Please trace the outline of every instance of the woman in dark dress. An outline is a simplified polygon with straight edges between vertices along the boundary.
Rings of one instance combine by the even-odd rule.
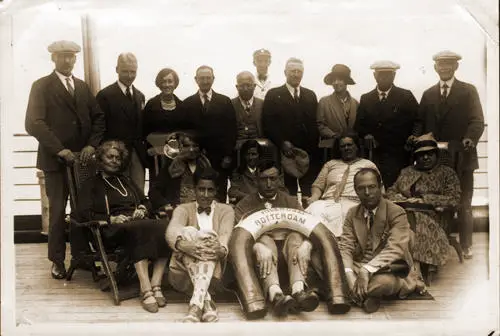
[[[96,159],[100,171],[81,186],[77,207],[77,212],[79,221],[103,220],[109,223],[101,228],[105,246],[124,246],[130,256],[139,279],[142,296],[141,304],[145,310],[154,313],[158,311],[158,307],[166,306],[166,301],[162,293],[161,284],[166,264],[171,253],[165,239],[165,233],[168,221],[155,219],[152,215],[151,206],[144,194],[130,179],[122,174],[127,164],[129,154],[124,144],[120,141],[111,140],[103,143],[96,151]],[[153,274],[150,280],[148,270],[149,260],[153,261]]]
[[[180,130],[185,128],[186,124],[185,116],[182,112],[181,107],[181,100],[173,93],[179,84],[179,78],[177,74],[174,70],[167,68],[163,68],[157,75],[155,81],[156,86],[161,90],[161,93],[150,99],[145,106],[143,113],[143,133],[145,137],[154,132],[167,133]]]

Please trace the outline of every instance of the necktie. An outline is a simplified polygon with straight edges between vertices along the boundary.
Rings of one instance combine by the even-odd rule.
[[[132,102],[133,98],[132,100],[132,95],[130,89],[130,87],[127,87],[126,90],[126,94],[127,98],[131,100]]]
[[[442,87],[443,91],[442,92],[441,98],[444,102],[446,100],[448,93],[448,86],[445,82]]]
[[[198,214],[202,214],[204,212],[208,215],[210,215],[211,209],[210,205],[209,207],[204,207],[198,206],[197,210]]]
[[[347,183],[348,178],[350,170],[350,166],[349,164],[347,168],[344,172],[342,176],[341,182],[338,185],[335,191],[333,198],[335,202],[338,202],[340,198],[340,197],[344,190]]]
[[[69,77],[67,77],[66,80],[67,89],[71,96],[74,97],[74,89],[72,85]]]
[[[300,98],[298,94],[298,89],[296,88],[294,88],[294,98],[295,102],[299,103],[297,102],[299,102],[299,98]]]
[[[250,113],[251,106],[249,102],[247,102],[249,101],[245,102],[245,111],[247,114],[251,114]]]
[[[387,93],[385,92],[381,92],[381,102],[386,102],[387,98]]]
[[[369,210],[368,213],[368,230],[370,231],[374,223],[374,214],[372,210]]]
[[[210,101],[207,94],[204,94],[203,97],[204,101],[203,106],[203,108],[205,112],[209,110],[208,109]]]

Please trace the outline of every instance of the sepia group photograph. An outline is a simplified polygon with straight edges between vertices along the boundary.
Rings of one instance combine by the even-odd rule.
[[[493,0],[253,0],[187,1],[0,0],[0,275],[1,293],[0,335],[328,335],[500,335],[499,246],[499,3]]]

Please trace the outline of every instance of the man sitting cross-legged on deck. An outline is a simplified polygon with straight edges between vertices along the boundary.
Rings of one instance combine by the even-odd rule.
[[[410,243],[413,234],[410,228],[405,211],[401,207],[381,197],[382,182],[379,173],[374,168],[361,168],[354,177],[354,188],[360,200],[361,204],[350,209],[344,223],[342,235],[339,239],[339,247],[342,257],[351,294],[351,298],[354,303],[360,305],[367,313],[372,313],[378,310],[381,297],[394,296],[404,298],[416,290],[417,278],[414,270],[410,250]],[[396,263],[407,270],[398,276],[395,272]]]
[[[312,247],[311,242],[300,233],[287,230],[275,230],[265,234],[258,239],[253,248],[258,268],[257,273],[261,280],[264,292],[268,297],[275,315],[282,316],[300,311],[314,311],[319,303],[318,295],[310,289],[306,290],[306,276],[309,264]],[[274,160],[261,160],[257,166],[257,184],[258,190],[242,199],[235,207],[235,217],[237,222],[252,213],[271,208],[290,208],[302,210],[296,199],[284,192],[279,190],[280,182],[280,173]],[[285,295],[280,286],[277,266],[281,253],[287,262],[292,295]]]
[[[231,206],[214,201],[217,193],[216,183],[218,176],[216,171],[209,167],[195,172],[194,179],[195,185],[196,201],[179,205],[173,212],[172,218],[166,231],[166,238],[168,243],[174,251],[169,267],[168,280],[175,289],[192,295],[189,305],[189,311],[182,321],[187,322],[214,322],[218,320],[217,310],[208,290],[212,281],[220,282],[225,266],[228,249],[227,245],[234,225],[234,211]]]

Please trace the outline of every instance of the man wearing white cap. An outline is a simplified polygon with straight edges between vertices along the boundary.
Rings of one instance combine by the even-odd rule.
[[[414,130],[414,125],[418,110],[418,103],[411,91],[395,86],[394,81],[396,70],[400,68],[399,64],[389,61],[379,61],[370,66],[374,71],[374,75],[377,85],[375,89],[361,96],[354,127],[361,137],[364,137],[366,145],[372,147],[373,161],[379,169],[386,188],[390,187],[396,180],[402,168],[406,167],[410,161],[410,152],[405,150],[405,145]]]
[[[440,78],[439,82],[425,91],[421,100],[416,135],[432,132],[438,142],[448,142],[448,151],[453,157],[456,151],[459,163],[455,162],[454,167],[459,177],[462,191],[461,198],[461,209],[459,219],[460,225],[459,229],[461,245],[464,251],[464,258],[472,258],[471,248],[472,244],[473,222],[471,204],[473,192],[473,171],[479,167],[477,155],[476,146],[484,130],[484,116],[478,93],[474,85],[457,80],[454,75],[459,66],[458,62],[462,57],[451,51],[442,51],[433,56],[435,70]]]
[[[65,211],[69,190],[66,174],[65,165],[70,165],[76,160],[76,152],[80,152],[80,160],[84,163],[91,158],[102,139],[105,128],[104,116],[86,83],[74,77],[72,72],[76,59],[76,54],[82,49],[76,43],[69,41],[58,41],[49,45],[48,50],[55,65],[55,70],[49,75],[41,78],[33,83],[31,90],[26,114],[25,125],[27,133],[36,138],[39,143],[37,159],[37,168],[44,172],[47,196],[49,201],[48,259],[53,262],[51,273],[52,277],[56,279],[63,279],[67,275],[64,262],[66,246],[65,233],[66,226],[65,219]]]
[[[256,86],[254,90],[254,96],[260,99],[264,99],[268,91],[271,87],[271,82],[269,78],[268,71],[269,66],[271,63],[271,54],[268,50],[264,49],[258,49],[253,54],[253,63],[256,68],[256,75],[255,82]]]

